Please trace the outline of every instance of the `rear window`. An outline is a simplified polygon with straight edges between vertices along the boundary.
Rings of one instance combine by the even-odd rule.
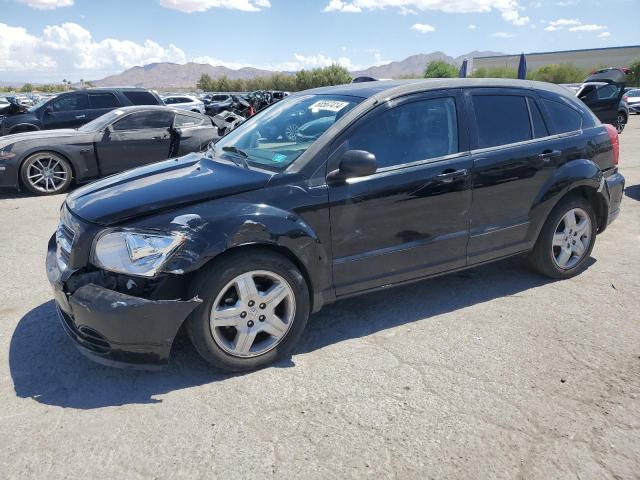
[[[89,94],[89,101],[92,108],[96,109],[111,108],[116,108],[120,106],[120,103],[114,94],[108,93],[94,94]]]
[[[582,116],[579,112],[564,104],[554,101],[546,99],[543,99],[545,106],[547,109],[557,133],[566,133],[580,130],[582,127]]]
[[[201,118],[181,114],[177,114],[174,123],[174,127],[186,127],[195,126],[199,125],[203,123]]]
[[[484,148],[515,143],[532,139],[529,114],[524,96],[510,95],[473,95],[473,99],[478,135],[478,148]]]
[[[143,91],[124,91],[123,93],[127,99],[135,105],[157,105],[158,103],[156,97],[149,92]]]

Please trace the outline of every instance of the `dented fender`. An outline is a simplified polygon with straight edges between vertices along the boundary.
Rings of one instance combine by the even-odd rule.
[[[136,221],[136,228],[176,232],[184,235],[185,241],[162,268],[165,273],[176,274],[186,274],[197,271],[205,264],[219,255],[233,248],[251,245],[260,245],[276,247],[286,250],[304,267],[314,293],[327,289],[331,284],[331,269],[330,254],[315,229],[299,215],[272,205],[235,200],[219,200],[210,203],[198,204],[160,215]]]

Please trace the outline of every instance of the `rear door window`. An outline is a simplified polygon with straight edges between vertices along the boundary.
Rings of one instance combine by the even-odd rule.
[[[146,112],[138,112],[131,114],[115,123],[113,128],[118,131],[127,130],[170,128],[173,120],[173,113],[162,111],[148,111]]]
[[[577,111],[567,105],[551,100],[543,99],[544,105],[546,108],[558,134],[576,131],[580,130],[582,127],[582,115]]]
[[[476,122],[478,148],[485,148],[516,143],[532,139],[531,125],[525,97],[516,95],[492,95],[476,94],[472,96]]]
[[[113,94],[109,93],[90,93],[89,96],[89,101],[91,108],[95,109],[112,108],[116,108],[121,106],[119,101]]]
[[[348,141],[349,149],[369,151],[375,155],[379,168],[391,167],[453,154],[458,152],[458,129],[455,98],[450,97],[422,100],[403,104],[385,111],[370,120],[366,121],[350,135]]]
[[[86,94],[73,94],[65,96],[54,101],[52,105],[54,111],[59,112],[86,110],[89,108],[89,104]]]
[[[123,91],[123,93],[130,102],[135,105],[157,105],[158,103],[156,97],[149,92],[143,91]]]
[[[549,132],[538,106],[534,99],[529,96],[527,99],[531,116],[531,120],[533,128],[533,132],[534,138],[540,138],[548,136]]]

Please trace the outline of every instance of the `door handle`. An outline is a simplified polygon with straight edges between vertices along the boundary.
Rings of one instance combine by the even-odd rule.
[[[458,170],[448,171],[446,170],[442,173],[435,176],[435,179],[443,183],[450,183],[457,178],[464,177],[468,175],[468,169],[460,169]]]
[[[162,140],[168,137],[165,136],[155,136],[151,138],[154,140]]]
[[[561,155],[561,151],[557,150],[551,150],[553,151],[546,150],[548,151],[545,151],[539,155],[538,154],[538,159],[544,162],[548,162],[553,158],[559,157]]]
[[[82,119],[86,118],[86,115],[82,114],[84,115],[76,115],[75,118],[78,119]]]

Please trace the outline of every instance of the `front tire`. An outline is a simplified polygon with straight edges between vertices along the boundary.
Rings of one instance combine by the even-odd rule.
[[[306,282],[297,267],[285,257],[268,251],[252,250],[233,253],[211,264],[201,272],[194,282],[191,293],[203,299],[202,303],[191,315],[187,321],[187,331],[196,349],[205,360],[219,369],[236,372],[258,369],[288,355],[297,343],[305,328],[310,310],[309,292]]]
[[[65,158],[58,154],[51,152],[41,152],[30,155],[21,165],[20,174],[23,185],[30,191],[38,195],[53,195],[63,193],[68,189],[72,181],[72,169],[70,164]]]
[[[617,118],[616,123],[616,127],[618,134],[622,133],[625,127],[627,122],[627,118],[625,114],[623,112],[619,112]]]
[[[545,276],[556,279],[564,279],[572,277],[582,272],[586,267],[586,261],[589,257],[595,244],[595,238],[597,231],[597,222],[593,208],[587,200],[580,196],[572,196],[563,200],[554,208],[544,224],[534,248],[529,257],[529,262],[533,269]]]

